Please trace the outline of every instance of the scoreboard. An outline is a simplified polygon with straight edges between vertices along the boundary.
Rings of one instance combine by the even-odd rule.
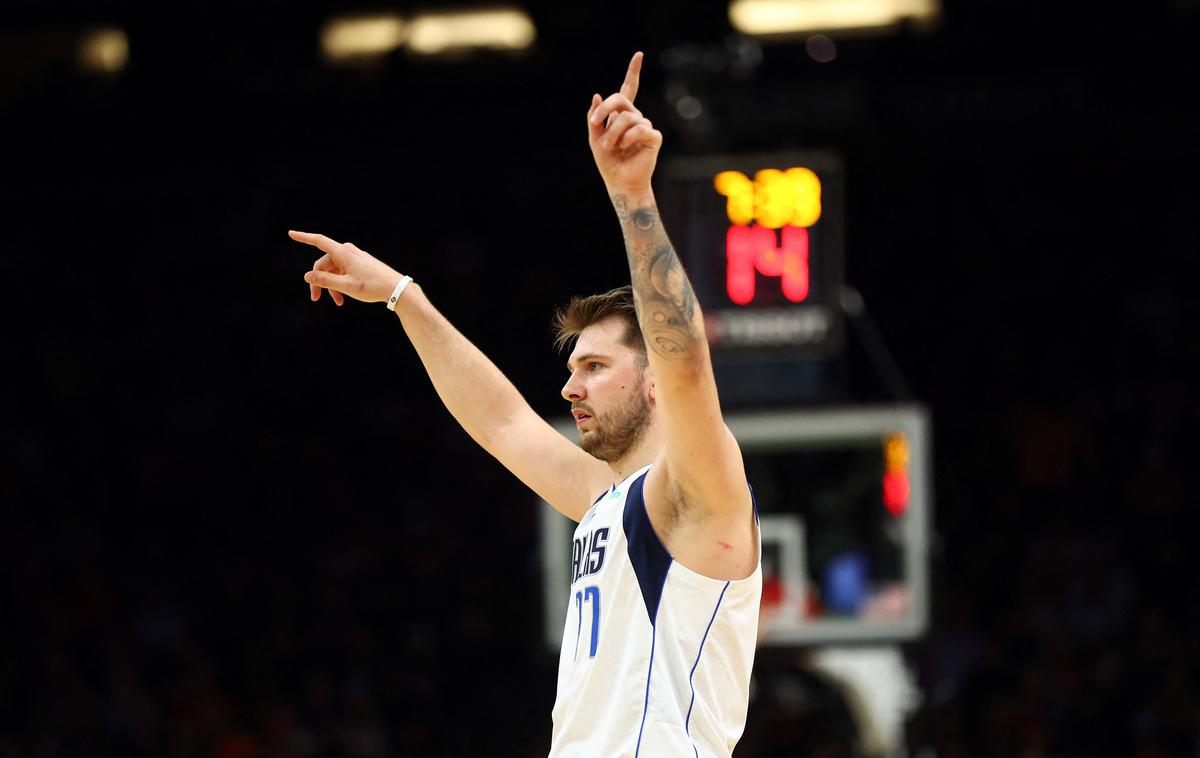
[[[781,153],[679,160],[664,165],[660,205],[669,231],[706,315],[706,326],[715,364],[789,360],[818,360],[832,356],[840,349],[843,329],[837,302],[843,278],[843,228],[842,169],[839,159],[831,152]]]

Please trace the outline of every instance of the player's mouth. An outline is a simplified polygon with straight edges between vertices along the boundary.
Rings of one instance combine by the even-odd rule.
[[[592,416],[588,413],[580,409],[573,409],[572,414],[578,427],[582,427],[587,421],[591,420]]]

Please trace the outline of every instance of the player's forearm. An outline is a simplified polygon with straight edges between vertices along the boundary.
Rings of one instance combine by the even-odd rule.
[[[522,413],[532,411],[518,391],[496,366],[434,307],[417,283],[409,285],[397,304],[395,310],[437,393],[451,414],[475,441],[488,450],[500,431]]]
[[[642,193],[612,194],[612,201],[619,217],[625,241],[638,319],[654,364],[667,364],[661,368],[693,366],[698,362],[708,362],[708,351],[701,310],[686,274],[663,226],[652,192],[648,189]],[[655,355],[662,361],[654,361]]]

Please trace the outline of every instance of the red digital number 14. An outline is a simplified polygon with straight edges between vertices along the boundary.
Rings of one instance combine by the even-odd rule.
[[[731,301],[739,305],[745,305],[754,301],[756,290],[756,273],[769,277],[779,277],[782,293],[790,302],[802,302],[809,294],[809,237],[807,228],[788,225],[781,228],[777,239],[776,230],[761,226],[730,225],[727,235],[726,287]]]

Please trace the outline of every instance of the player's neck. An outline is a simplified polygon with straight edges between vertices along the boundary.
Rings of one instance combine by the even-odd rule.
[[[609,465],[613,475],[613,485],[618,484],[635,472],[655,461],[663,446],[663,441],[658,432],[657,425],[652,424],[639,441],[623,456],[618,460],[610,461]]]

